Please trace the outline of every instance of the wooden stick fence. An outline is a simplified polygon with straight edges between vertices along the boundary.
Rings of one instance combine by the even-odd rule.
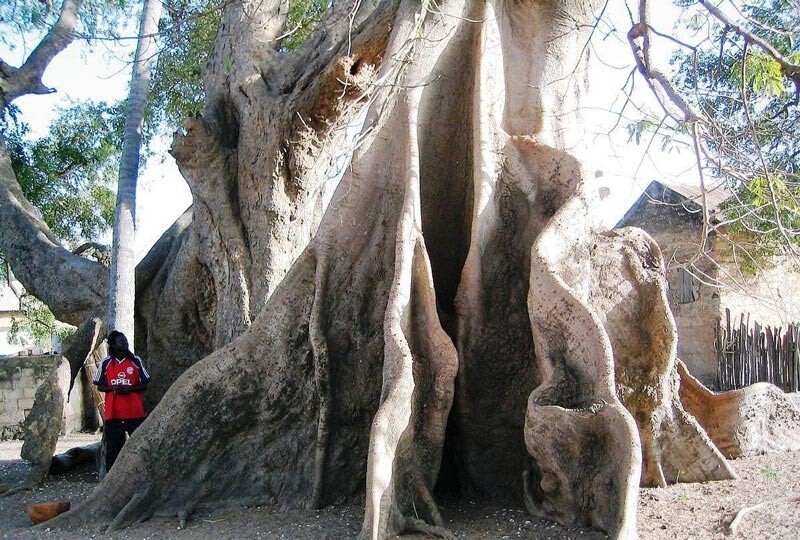
[[[787,392],[796,392],[800,387],[800,325],[796,323],[789,324],[787,329],[760,326],[757,322],[750,323],[750,315],[741,314],[738,325],[735,320],[731,322],[730,310],[726,309],[724,325],[721,320],[716,333],[717,369],[717,385],[719,390],[729,390],[743,387],[759,382],[768,382],[777,386]]]

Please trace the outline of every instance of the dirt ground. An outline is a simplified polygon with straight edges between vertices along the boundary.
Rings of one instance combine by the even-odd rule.
[[[800,503],[779,500],[800,495],[800,451],[739,459],[732,463],[740,477],[737,481],[714,482],[699,484],[680,484],[662,489],[641,489],[638,522],[639,539],[644,540],[728,539],[723,526],[739,509],[764,502],[769,504],[746,515],[738,529],[737,539],[800,539]],[[133,539],[159,539],[186,538],[205,540],[250,538],[268,540],[340,540],[354,537],[359,532],[362,516],[362,505],[331,507],[318,512],[285,511],[264,507],[230,509],[195,514],[184,530],[179,529],[177,519],[155,518],[147,522],[107,535],[98,527],[74,531],[50,530],[45,524],[32,530],[26,514],[27,505],[39,502],[65,500],[76,503],[89,494],[96,484],[92,472],[83,472],[49,479],[40,489],[0,498],[0,537],[25,539],[34,538],[75,540],[84,538]],[[553,523],[532,518],[521,508],[488,507],[471,501],[443,503],[441,509],[448,526],[459,538],[476,540],[503,539],[552,540],[558,539],[591,540],[606,538],[603,534],[589,529],[565,528]],[[28,467],[19,457],[20,441],[0,442],[0,485],[7,485],[24,477]],[[68,436],[59,441],[58,452],[92,442],[97,438],[90,436]],[[403,540],[431,538],[424,535],[404,535]]]

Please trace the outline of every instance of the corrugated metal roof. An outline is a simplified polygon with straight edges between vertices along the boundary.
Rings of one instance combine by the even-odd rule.
[[[733,193],[724,182],[717,182],[717,183],[705,186],[705,201],[709,211],[716,211],[724,201],[731,197]],[[700,206],[703,204],[703,189],[698,185],[693,185],[683,184],[672,181],[661,180],[653,181],[659,183]]]

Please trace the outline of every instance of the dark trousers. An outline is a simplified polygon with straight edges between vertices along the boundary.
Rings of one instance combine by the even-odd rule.
[[[104,424],[104,429],[106,444],[106,472],[110,470],[126,441],[126,434],[131,435],[139,425],[144,421],[144,417],[143,418],[127,419],[123,420],[117,419],[106,420]]]

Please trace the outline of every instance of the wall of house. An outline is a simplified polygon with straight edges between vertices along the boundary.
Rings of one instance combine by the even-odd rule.
[[[0,356],[5,355],[15,355],[25,347],[18,345],[13,345],[8,342],[8,334],[11,328],[12,318],[21,316],[20,310],[20,302],[13,290],[7,283],[0,283]]]
[[[677,294],[678,284],[681,280],[678,276],[678,269],[673,269],[668,272],[668,281],[670,281],[670,304],[676,323],[678,335],[677,356],[685,363],[692,374],[706,385],[712,387],[716,385],[717,369],[716,346],[716,331],[721,303],[721,299],[716,289],[707,285],[695,284],[698,294],[697,299],[690,303],[681,303],[677,301]]]
[[[59,356],[53,355],[23,356],[0,358],[0,440],[19,438],[23,428],[23,424],[33,405],[36,391],[52,369]],[[76,381],[64,410],[64,433],[80,431],[88,427],[93,427],[94,415],[93,407],[87,399],[87,386],[80,376]],[[69,389],[64,387],[65,392]]]
[[[769,325],[775,327],[787,328],[788,324],[800,322],[800,269],[794,261],[787,257],[775,257],[769,260],[756,275],[744,273],[740,270],[733,253],[727,242],[719,240],[715,243],[715,253],[723,270],[720,274],[719,279],[721,284],[719,292],[722,305],[721,318],[725,318],[724,307],[730,307],[732,321],[743,314],[763,326]]]

